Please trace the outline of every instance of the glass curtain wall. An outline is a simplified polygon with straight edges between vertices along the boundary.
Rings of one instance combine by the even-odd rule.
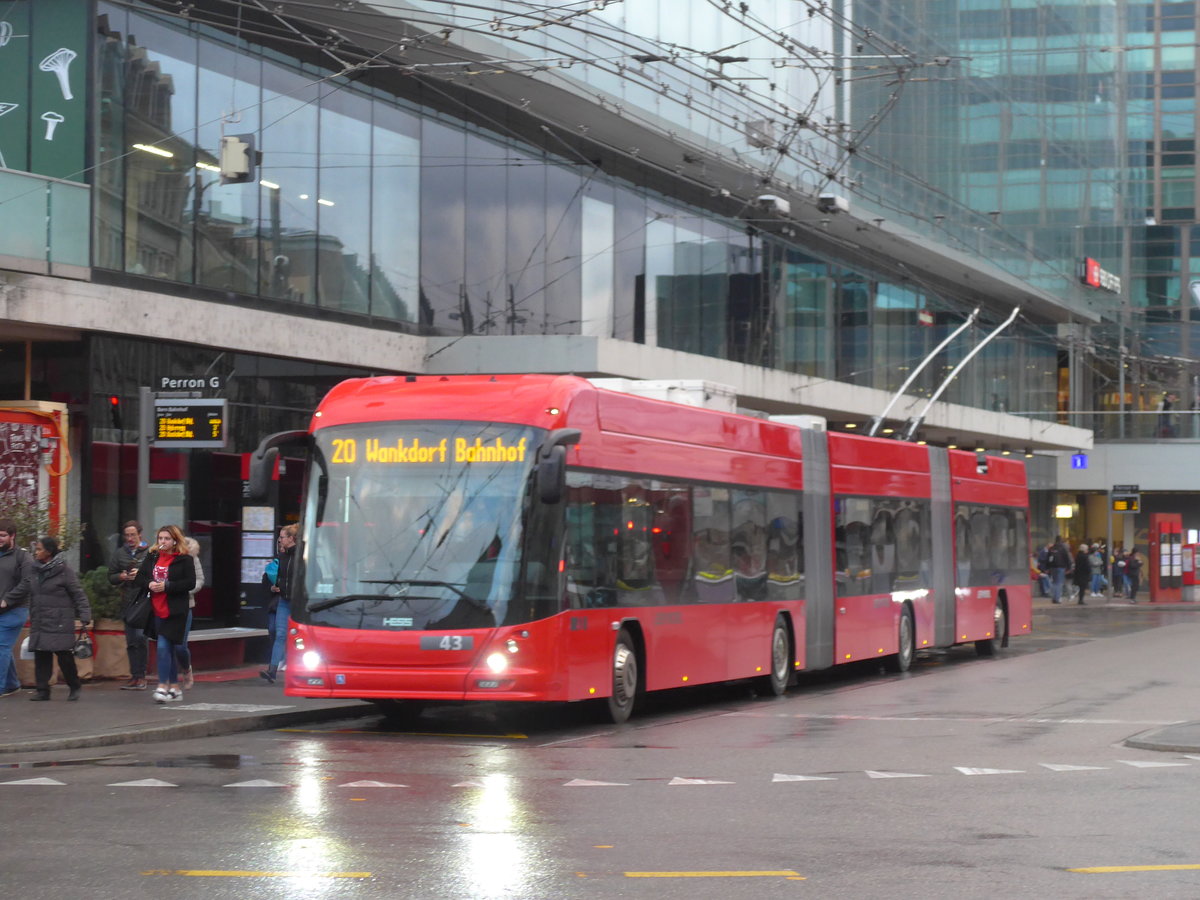
[[[605,174],[587,162],[522,139],[504,123],[465,109],[435,112],[356,84],[351,85],[232,38],[111,2],[100,2],[108,30],[99,35],[101,167],[96,218],[98,266],[217,290],[245,298],[406,323],[423,333],[451,335],[591,334],[894,391],[935,343],[960,321],[967,303],[933,297],[910,283],[894,283],[807,253],[804,248],[674,200],[666,179],[638,187]],[[990,409],[1055,410],[1052,352],[1013,342],[997,341],[950,388],[945,399]],[[222,135],[251,135],[263,157],[253,182],[221,185],[217,156]],[[913,391],[930,393],[971,342],[966,339],[915,384]],[[433,89],[427,96],[453,108],[462,101]],[[921,309],[934,311],[935,326],[917,325]]]
[[[240,294],[406,322],[417,315],[420,117],[391,99],[372,96],[315,71],[267,59],[261,48],[180,21],[104,1],[98,3],[98,163],[94,266]],[[222,136],[249,136],[262,156],[254,178],[244,183],[221,184],[219,153]]]

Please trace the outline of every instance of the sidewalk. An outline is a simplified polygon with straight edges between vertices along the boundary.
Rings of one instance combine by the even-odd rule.
[[[357,716],[372,711],[373,707],[358,700],[318,700],[284,696],[281,682],[271,685],[257,676],[260,665],[233,670],[196,673],[194,688],[179,702],[158,704],[152,700],[152,691],[120,691],[121,680],[85,683],[78,702],[68,702],[66,685],[53,686],[50,702],[32,704],[28,690],[0,699],[0,754],[38,752],[195,738]]]
[[[1105,614],[1116,610],[1147,614],[1163,611],[1188,611],[1200,613],[1200,603],[1194,602],[1151,603],[1147,592],[1143,591],[1135,604],[1122,596],[1108,597],[1086,597],[1084,606],[1079,606],[1073,596],[1069,601],[1064,591],[1063,603],[1056,605],[1048,598],[1034,596],[1033,605],[1036,617],[1046,622],[1051,611],[1061,612],[1066,615],[1084,613],[1090,610],[1103,610]],[[1128,747],[1155,751],[1193,753],[1200,754],[1200,721],[1176,724],[1152,729],[1130,737],[1123,742]],[[1038,625],[1035,619],[1035,632]]]

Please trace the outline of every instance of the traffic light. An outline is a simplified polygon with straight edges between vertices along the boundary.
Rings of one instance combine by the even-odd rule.
[[[257,179],[257,168],[261,161],[262,153],[255,150],[255,137],[251,134],[221,136],[220,159],[221,184],[254,183]]]
[[[108,398],[112,427],[118,431],[123,431],[123,420],[120,397],[116,395],[112,395]]]

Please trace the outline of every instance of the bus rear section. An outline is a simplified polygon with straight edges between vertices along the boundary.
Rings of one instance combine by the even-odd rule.
[[[991,656],[1012,637],[1029,634],[1032,626],[1032,588],[1029,576],[1029,545],[1028,496],[1025,465],[1019,460],[948,450],[948,479],[953,521],[955,603],[952,629],[949,618],[939,623],[939,645],[973,642],[981,655]]]

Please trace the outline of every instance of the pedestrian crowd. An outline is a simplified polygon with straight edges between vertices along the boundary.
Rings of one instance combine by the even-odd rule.
[[[1086,597],[1094,598],[1102,597],[1111,585],[1114,596],[1121,596],[1136,604],[1144,561],[1136,547],[1128,548],[1118,547],[1110,553],[1105,540],[1081,541],[1072,549],[1068,541],[1059,534],[1038,551],[1031,563],[1031,576],[1037,580],[1041,596],[1050,598],[1055,605],[1063,602],[1064,590],[1068,582],[1076,590],[1076,604],[1086,605]]]
[[[194,682],[188,639],[192,625],[196,594],[205,583],[199,543],[174,525],[163,525],[156,533],[153,547],[144,541],[141,523],[129,521],[122,527],[122,541],[108,565],[108,579],[121,593],[120,615],[123,621],[130,677],[121,690],[146,691],[149,641],[156,644],[157,684],[152,696],[156,703],[178,702]],[[12,696],[22,688],[12,651],[27,623],[30,629],[21,649],[34,659],[35,688],[29,700],[49,701],[55,661],[68,689],[68,700],[79,700],[82,684],[76,663],[76,649],[83,635],[77,634],[76,623],[85,628],[92,621],[92,612],[76,571],[68,564],[56,537],[40,536],[28,551],[17,546],[17,526],[12,520],[0,519],[0,680],[0,698]],[[263,576],[271,591],[270,627],[273,649],[268,669],[260,674],[273,684],[283,659],[290,604],[291,553],[297,543],[295,525],[282,529],[271,576]]]

